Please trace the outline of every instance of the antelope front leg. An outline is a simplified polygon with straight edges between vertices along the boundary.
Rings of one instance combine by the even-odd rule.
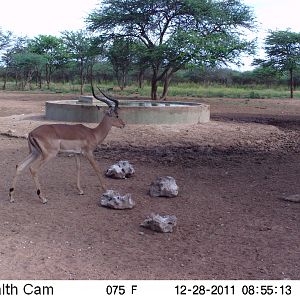
[[[94,158],[92,153],[87,153],[86,156],[90,163],[94,169],[97,175],[101,186],[104,192],[105,190],[106,192],[106,188],[102,181],[102,178],[100,170]]]
[[[75,155],[76,160],[77,174],[77,183],[76,181],[78,191],[80,195],[83,195],[84,193],[81,187],[80,182],[80,171],[81,165],[80,156],[76,154]]]

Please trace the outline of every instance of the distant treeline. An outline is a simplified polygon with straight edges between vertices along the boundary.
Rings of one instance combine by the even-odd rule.
[[[0,77],[2,89],[51,89],[52,83],[64,83],[79,84],[81,94],[92,79],[96,82],[111,82],[126,91],[127,86],[135,82],[140,90],[146,83],[150,88],[149,96],[154,100],[167,98],[170,86],[177,83],[216,84],[229,87],[234,86],[289,86],[290,98],[294,97],[294,90],[300,80],[300,33],[288,30],[280,31],[270,31],[264,43],[265,58],[255,57],[257,46],[256,39],[249,38],[248,34],[255,31],[257,24],[253,10],[240,0],[208,1],[188,0],[137,1],[135,0],[104,0],[86,18],[86,28],[78,31],[64,31],[58,36],[40,35],[31,39],[15,36],[10,32],[0,29]],[[223,67],[239,64],[244,56],[253,59],[254,71],[240,72]]]
[[[274,71],[259,67],[250,71],[239,71],[226,68],[200,68],[194,67],[189,69],[179,70],[173,77],[172,83],[194,83],[204,85],[209,85],[216,84],[229,87],[240,86],[249,86],[262,85],[268,87],[288,86],[289,82],[288,73],[274,73]],[[44,72],[32,71],[25,85],[25,79],[24,74],[20,74],[12,68],[7,69],[0,65],[0,88],[4,89],[14,90],[45,89],[50,88],[46,80]],[[119,86],[113,66],[110,62],[103,62],[93,64],[93,75],[86,71],[83,75],[83,84],[89,84],[93,76],[94,82],[98,84],[105,83],[113,84]],[[52,71],[51,76],[51,83],[74,84],[81,85],[80,66],[75,62],[71,62]],[[132,67],[126,76],[126,83],[119,88],[124,89],[128,85],[136,84],[141,88],[145,83],[149,84],[151,80],[151,72],[147,70],[144,71],[142,80],[140,77],[140,70]],[[295,90],[300,84],[300,71],[295,73],[294,84]],[[9,87],[6,83],[10,82]]]
[[[143,49],[138,42],[121,38],[116,40],[112,43],[103,43],[83,29],[76,32],[63,32],[61,36],[40,35],[32,39],[20,37],[15,37],[10,33],[2,34],[0,53],[0,88],[5,89],[23,90],[38,89],[50,89],[51,83],[64,83],[79,84],[81,94],[85,84],[90,83],[92,79],[96,82],[114,82],[122,90],[135,82],[140,89],[145,83],[153,85],[153,68],[151,64],[154,57],[142,57]],[[227,86],[264,85],[268,87],[276,86],[289,85],[289,70],[281,70],[265,64],[258,65],[254,70],[242,72],[218,66],[197,65],[190,62],[183,65],[170,75],[167,71],[156,84],[166,87],[166,81],[168,85],[172,77],[172,83],[218,84]],[[296,66],[293,70],[293,83],[295,89],[300,83],[300,69]]]

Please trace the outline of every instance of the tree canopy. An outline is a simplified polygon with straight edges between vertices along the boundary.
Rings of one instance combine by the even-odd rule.
[[[10,32],[6,32],[1,29],[1,26],[0,29],[0,51],[4,48],[8,46],[11,41],[12,37],[12,33]]]
[[[278,71],[288,71],[290,76],[290,95],[293,99],[294,76],[294,72],[300,65],[300,33],[291,32],[289,29],[284,31],[270,31],[268,35],[265,40],[265,45],[266,59],[256,59],[254,64],[263,66],[264,67],[270,67]]]
[[[99,33],[102,39],[110,41],[120,37],[133,39],[140,42],[145,49],[139,53],[149,61],[152,71],[152,82],[151,99],[157,99],[157,87],[159,81],[164,80],[164,90],[162,98],[166,97],[168,86],[173,74],[190,63],[201,65],[216,65],[228,62],[237,62],[238,55],[243,52],[250,53],[254,50],[254,44],[243,37],[242,30],[250,30],[254,28],[255,20],[252,10],[238,0],[227,0],[223,1],[209,0],[104,0],[100,8],[94,10],[87,19],[89,30]]]
[[[87,75],[89,67],[92,68],[92,64],[89,64],[98,53],[98,48],[94,44],[94,39],[84,30],[80,30],[75,32],[73,31],[66,31],[62,33],[62,38],[64,43],[66,47],[66,50],[71,59],[73,59],[79,62],[81,92],[83,95],[83,90],[84,80]],[[83,73],[86,72],[86,74]]]
[[[120,39],[115,39],[113,43],[107,52],[107,56],[109,60],[112,65],[117,78],[118,83],[121,89],[122,90],[123,90],[127,83],[127,78],[129,70],[129,69],[133,63],[134,49],[134,45],[130,40],[122,38],[118,38]]]
[[[46,61],[45,66],[45,78],[47,83],[48,89],[50,84],[52,75],[55,69],[55,68],[59,67],[64,59],[63,58],[65,55],[65,50],[63,46],[62,39],[49,35],[39,35],[39,36],[29,41],[28,46],[29,51],[36,54],[42,55]]]

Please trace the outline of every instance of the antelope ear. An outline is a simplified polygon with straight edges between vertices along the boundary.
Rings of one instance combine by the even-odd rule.
[[[107,113],[108,116],[111,116],[113,114],[114,110],[114,108],[113,107],[109,107],[109,108],[106,113]]]

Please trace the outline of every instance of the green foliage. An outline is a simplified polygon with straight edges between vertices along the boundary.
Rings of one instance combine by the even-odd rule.
[[[83,92],[83,87],[85,80],[87,77],[89,72],[92,73],[92,69],[93,61],[94,57],[98,54],[97,52],[98,48],[95,45],[94,40],[87,32],[83,30],[75,31],[66,31],[62,33],[62,39],[66,47],[66,50],[70,58],[78,62],[79,64],[79,69],[81,89],[81,95]],[[89,70],[90,67],[90,72]]]
[[[140,42],[144,45],[143,57],[149,60],[152,71],[152,85],[151,98],[156,99],[158,82],[164,80],[165,84],[164,93],[166,93],[170,79],[174,73],[183,68],[189,63],[204,65],[216,65],[222,63],[236,61],[239,54],[243,52],[250,53],[255,45],[243,39],[241,29],[251,29],[254,25],[254,19],[251,9],[237,0],[214,1],[210,0],[154,0],[105,0],[100,8],[92,12],[87,19],[89,29],[98,32],[103,40],[111,40],[121,37],[129,37]]]
[[[56,69],[62,67],[66,60],[67,56],[66,49],[61,38],[58,38],[54,36],[48,35],[39,35],[39,36],[28,42],[28,50],[33,53],[41,55],[45,58],[46,62],[45,67],[45,78],[49,89],[52,75]]]
[[[87,20],[89,29],[96,32],[93,36],[89,31],[63,32],[60,37],[40,35],[30,40],[23,37],[14,37],[11,33],[0,30],[0,49],[2,55],[0,65],[0,79],[4,82],[2,88],[6,88],[6,81],[10,81],[9,88],[17,88],[44,89],[46,82],[48,90],[58,92],[79,92],[89,91],[89,87],[85,86],[92,78],[101,85],[124,87],[123,94],[139,94],[156,98],[158,94],[166,97],[167,93],[171,96],[260,98],[287,97],[287,93],[284,89],[288,80],[291,88],[291,94],[300,97],[293,89],[300,85],[300,34],[288,31],[271,31],[265,42],[266,60],[255,60],[258,67],[252,71],[240,72],[222,67],[228,63],[239,63],[239,53],[253,54],[255,43],[247,40],[245,36],[248,30],[252,30],[255,24],[253,12],[239,0],[158,0],[105,0],[102,5],[91,13]],[[175,84],[169,88],[171,78]],[[15,79],[15,85],[10,83]]]
[[[174,84],[170,87],[169,92],[168,99],[172,99],[172,97],[190,97],[194,98],[193,101],[197,101],[197,99],[206,98],[214,98],[257,99],[288,98],[290,94],[286,91],[284,86],[269,88],[264,85],[244,86],[239,85],[233,86],[226,86],[218,84],[198,84],[189,82],[187,83],[182,83]],[[116,88],[114,92],[119,95],[123,95],[129,97],[148,97],[152,86],[146,83],[141,90],[136,84],[132,84],[122,91]],[[103,82],[100,87],[106,88],[110,88],[115,85],[111,82]],[[300,99],[300,91],[295,93],[295,97]],[[158,86],[159,92],[163,90],[163,86]]]
[[[265,49],[267,56],[267,60],[264,62],[276,69],[281,70],[288,70],[297,68],[300,64],[300,33],[292,32],[288,30],[286,31],[271,31],[267,37],[265,41]]]
[[[51,35],[40,35],[29,41],[28,46],[29,49],[34,53],[45,55],[50,61],[54,61],[57,56],[57,54],[60,50],[61,47],[62,49],[63,42],[62,44],[62,39]]]
[[[296,33],[288,30],[285,31],[270,31],[269,35],[265,38],[265,50],[267,57],[266,59],[257,59],[254,63],[261,66],[265,68],[272,68],[279,72],[288,71],[290,75],[290,95],[293,99],[294,72],[300,65],[300,33]]]
[[[83,59],[87,58],[86,57],[91,55],[92,42],[91,38],[87,32],[83,30],[78,30],[80,31],[65,31],[62,33],[62,37],[63,43],[64,43],[71,58],[78,60]]]
[[[264,85],[248,86],[227,86],[215,84],[206,85],[200,84],[185,83],[183,84],[177,84],[170,87],[169,93],[169,97],[176,96],[188,97],[203,98],[236,98],[253,99],[276,98],[288,98],[288,93],[282,88],[268,88]],[[297,94],[300,99],[300,93],[297,93]]]
[[[28,53],[17,53],[13,55],[12,60],[12,64],[17,67],[23,70],[37,69],[42,68],[46,61],[45,57],[42,55],[30,52],[26,52]]]
[[[42,55],[34,53],[28,52],[24,53],[17,53],[12,55],[11,66],[18,70],[17,75],[21,81],[21,89],[25,89],[25,88],[29,83],[29,88],[31,88],[31,80],[35,72],[36,73],[40,73],[43,68],[47,62],[45,57]]]
[[[8,31],[8,32],[3,31],[0,26],[0,51],[1,51],[7,47],[8,47],[11,42],[12,38],[12,33]]]
[[[135,55],[134,50],[134,44],[131,40],[123,38],[119,38],[114,40],[107,53],[107,56],[112,65],[116,75],[120,88],[123,89],[126,87],[128,74],[130,68],[133,64],[133,59]]]

